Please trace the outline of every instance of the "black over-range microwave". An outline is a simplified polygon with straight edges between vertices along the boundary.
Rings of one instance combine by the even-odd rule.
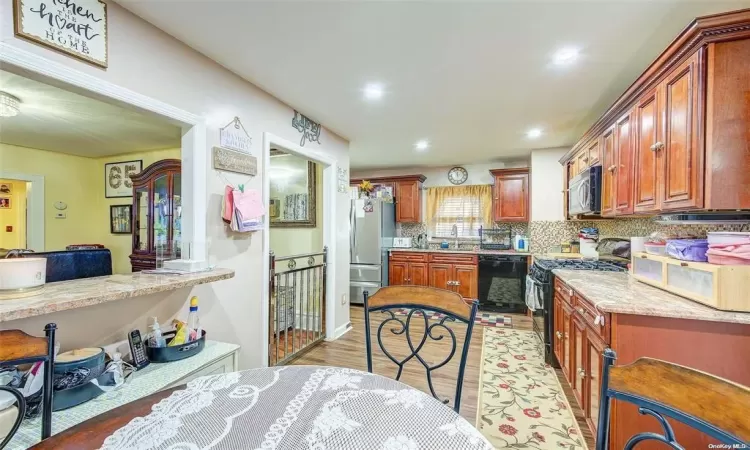
[[[597,165],[587,169],[569,181],[568,192],[568,210],[570,215],[589,215],[601,213],[602,178],[602,165]]]

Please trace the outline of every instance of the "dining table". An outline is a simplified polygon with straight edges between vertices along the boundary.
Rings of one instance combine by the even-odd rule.
[[[203,449],[291,449],[342,450],[366,449],[391,450],[443,449],[493,449],[491,445],[475,427],[444,403],[425,393],[393,379],[349,368],[314,366],[281,366],[210,375],[194,379],[186,384],[150,395],[90,419],[40,442],[32,449],[96,449],[111,450],[140,449],[190,450]]]

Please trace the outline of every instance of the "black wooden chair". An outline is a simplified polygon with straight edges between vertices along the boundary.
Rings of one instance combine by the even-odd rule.
[[[14,365],[29,364],[41,361],[45,363],[43,377],[44,377],[42,397],[42,421],[41,440],[47,439],[51,434],[52,416],[53,366],[56,324],[50,323],[45,326],[45,337],[37,337],[31,336],[19,330],[10,330],[0,331],[0,365]],[[25,413],[26,405],[22,395],[12,388],[2,386],[2,390],[10,392],[17,397],[19,414],[14,426],[0,444],[0,450],[10,441],[20,425]]]
[[[611,398],[637,405],[640,414],[652,416],[662,427],[663,433],[643,432],[632,436],[625,445],[624,450],[630,450],[643,441],[658,441],[676,450],[684,450],[676,441],[673,429],[666,419],[670,418],[697,430],[729,446],[725,448],[746,448],[750,443],[750,388],[732,382],[694,369],[652,358],[641,358],[626,366],[613,366],[616,356],[614,350],[606,349],[603,354],[604,358],[596,446],[597,450],[609,450]]]
[[[439,399],[434,389],[431,372],[446,365],[453,357],[456,351],[457,341],[455,333],[448,325],[457,321],[466,324],[466,331],[458,371],[453,409],[458,412],[460,408],[461,396],[465,367],[478,305],[477,300],[468,305],[458,293],[430,287],[410,286],[390,286],[379,289],[371,298],[366,290],[364,294],[364,305],[367,364],[368,371],[372,373],[372,349],[370,325],[370,312],[385,312],[385,319],[379,325],[377,331],[377,340],[381,350],[399,368],[395,379],[399,381],[405,364],[415,358],[425,369],[429,388],[432,395],[447,404],[449,400]],[[420,353],[424,348],[428,338],[434,341],[439,341],[450,336],[451,350],[445,359],[435,364],[426,361]],[[410,353],[400,360],[393,356],[383,344],[382,333],[385,327],[391,324],[390,332],[395,335],[404,335]],[[410,334],[413,319],[423,324],[422,335],[416,344]],[[431,312],[440,313],[434,321],[430,324]]]

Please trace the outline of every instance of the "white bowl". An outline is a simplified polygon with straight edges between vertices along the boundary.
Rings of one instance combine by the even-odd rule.
[[[44,285],[46,281],[46,258],[38,257],[30,257],[26,258],[14,258],[0,259],[0,292],[23,291],[40,287]]]

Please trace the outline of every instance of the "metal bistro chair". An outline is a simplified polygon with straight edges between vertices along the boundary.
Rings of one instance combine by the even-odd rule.
[[[387,313],[387,318],[378,325],[377,336],[378,344],[385,355],[399,367],[396,380],[400,379],[405,364],[414,358],[425,368],[429,388],[432,395],[447,404],[450,400],[442,400],[438,398],[433,386],[431,373],[448,363],[456,353],[457,342],[455,333],[445,323],[458,321],[466,324],[466,334],[460,359],[453,409],[459,413],[465,367],[478,305],[477,300],[468,305],[458,293],[430,287],[408,286],[390,286],[379,289],[371,298],[366,290],[364,294],[364,307],[367,362],[368,372],[372,373],[372,351],[370,325],[370,313],[381,311]],[[431,365],[420,354],[428,338],[435,341],[441,341],[446,335],[450,337],[452,346],[449,355],[441,362]],[[394,327],[389,329],[393,335],[405,335],[410,353],[401,360],[396,359],[385,347],[382,340],[383,329],[390,323]],[[415,344],[410,334],[413,319],[425,324],[420,340]],[[394,310],[408,310],[405,321],[394,314]],[[436,322],[429,324],[430,310],[440,314]]]
[[[611,399],[616,399],[637,405],[640,413],[654,417],[662,427],[664,434],[644,432],[632,436],[625,445],[624,450],[630,450],[641,442],[649,440],[660,442],[676,450],[684,450],[677,442],[671,426],[667,421],[667,417],[683,423],[723,443],[743,448],[750,443],[750,420],[748,420],[750,400],[750,388],[732,382],[694,369],[652,358],[641,358],[626,366],[613,366],[616,356],[612,349],[606,349],[603,354],[604,358],[596,446],[597,450],[609,449],[609,431]]]
[[[56,324],[50,323],[45,326],[45,337],[39,337],[31,336],[19,330],[10,330],[0,331],[0,365],[17,365],[34,363],[40,361],[44,362],[42,402],[42,421],[41,440],[47,439],[51,434],[52,414],[53,367]],[[26,406],[23,396],[15,389],[4,386],[1,389],[15,395],[18,401],[18,417],[10,432],[0,443],[0,449],[4,448],[10,441],[18,429],[24,417]]]

